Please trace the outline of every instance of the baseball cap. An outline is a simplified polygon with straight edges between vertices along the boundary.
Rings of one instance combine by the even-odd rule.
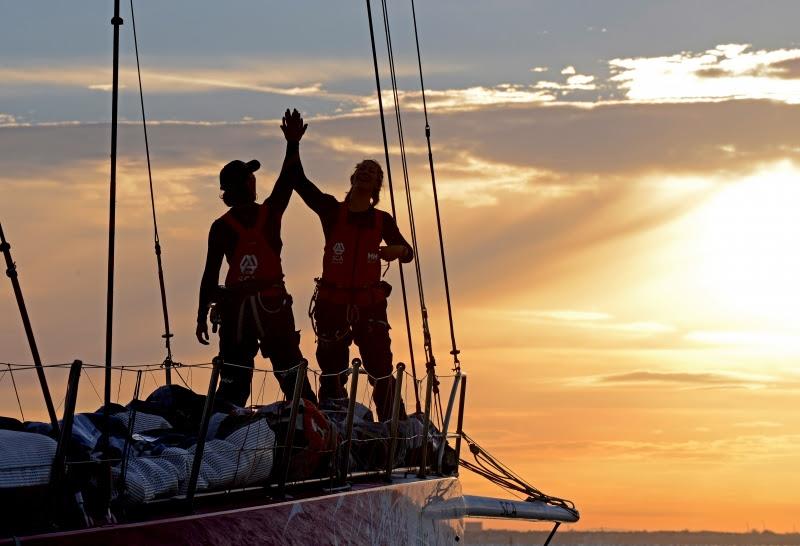
[[[248,179],[250,174],[256,171],[260,168],[260,162],[256,160],[246,162],[239,160],[233,160],[224,166],[221,170],[219,176],[221,189],[225,190],[243,183]]]

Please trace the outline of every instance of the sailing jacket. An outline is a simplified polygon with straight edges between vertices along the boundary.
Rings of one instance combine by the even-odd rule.
[[[318,297],[340,303],[351,303],[366,304],[385,300],[385,290],[379,286],[381,278],[381,261],[378,253],[381,243],[404,246],[407,250],[401,262],[412,262],[414,255],[411,247],[401,234],[392,216],[386,212],[373,207],[359,212],[350,211],[346,202],[340,202],[332,195],[323,193],[305,176],[300,161],[293,161],[291,171],[295,189],[306,204],[319,216],[325,238],[325,250],[323,258],[323,270]]]
[[[267,242],[264,229],[268,222],[270,212],[268,203],[259,204],[255,223],[250,226],[243,225],[234,215],[232,209],[225,213],[220,219],[228,224],[236,234],[236,243],[232,251],[226,254],[229,267],[225,282],[225,287],[235,289],[248,285],[262,289],[281,282],[283,276],[280,256]]]
[[[348,209],[347,202],[339,203],[336,220],[326,239],[323,261],[323,272],[321,278],[323,285],[344,290],[354,290],[375,288],[380,281],[381,269],[379,250],[382,239],[383,214],[371,207],[367,212],[368,219],[362,227],[348,221]]]
[[[287,143],[286,155],[281,173],[275,183],[272,192],[261,205],[255,202],[233,207],[224,215],[211,224],[208,239],[208,252],[200,288],[198,308],[198,321],[204,322],[208,314],[208,306],[216,294],[223,257],[230,264],[237,264],[234,254],[237,249],[240,233],[228,220],[233,220],[245,229],[253,227],[258,221],[263,207],[267,208],[265,217],[261,223],[260,231],[269,250],[277,259],[277,271],[273,263],[268,269],[277,273],[277,282],[283,278],[280,269],[280,254],[282,249],[281,228],[282,215],[288,205],[293,189],[287,166],[290,162],[290,158],[297,156],[298,143]],[[241,265],[241,257],[238,263]]]

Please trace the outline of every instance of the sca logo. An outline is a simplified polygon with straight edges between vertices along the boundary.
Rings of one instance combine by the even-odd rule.
[[[367,259],[368,263],[374,263],[378,261],[379,259],[379,254],[375,252],[368,252],[367,255]]]
[[[250,254],[243,256],[241,260],[239,265],[242,275],[249,276],[254,274],[258,267],[258,261],[257,256]]]
[[[345,246],[342,242],[338,242],[333,245],[332,249],[333,251],[332,262],[336,264],[341,264],[344,262],[343,257],[345,250]]]

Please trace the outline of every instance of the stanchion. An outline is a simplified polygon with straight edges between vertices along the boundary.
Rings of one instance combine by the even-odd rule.
[[[425,407],[423,421],[422,446],[419,470],[417,474],[419,478],[425,478],[427,473],[428,436],[430,428],[430,416],[432,400],[432,394],[435,375],[434,367],[429,363],[427,367],[426,395],[425,402]]]
[[[401,401],[402,384],[405,366],[402,362],[397,364],[396,371],[396,377],[393,401],[392,410],[392,415],[390,429],[390,443],[386,466],[386,473],[385,478],[390,482],[394,465],[394,458],[397,444],[399,412]]]
[[[298,413],[302,390],[307,371],[308,363],[304,358],[300,363],[297,368],[296,382],[291,403],[291,407],[287,429],[285,443],[281,458],[281,464],[279,467],[279,474],[280,480],[278,486],[278,497],[284,497],[285,485],[288,478],[289,467],[291,459],[291,453],[295,431],[295,425]]]
[[[187,510],[191,512],[193,509],[193,502],[196,491],[209,424],[214,405],[215,396],[221,368],[224,364],[223,358],[218,356],[213,361],[213,365],[205,405],[198,435],[192,467],[187,489],[186,499],[187,503]]]
[[[23,296],[18,277],[18,273],[10,252],[11,245],[6,240],[0,223],[0,250],[4,255],[6,266],[6,274],[11,281],[13,289],[20,313],[26,335],[29,345],[48,414],[53,431],[58,435],[58,422],[50,391],[47,382],[25,302]]]
[[[437,452],[436,471],[441,476],[443,459],[448,436],[449,424],[452,415],[452,411],[454,406],[456,394],[462,378],[462,372],[458,369],[455,374],[453,385],[450,394],[444,420],[442,424],[441,441]]]
[[[339,480],[341,484],[346,480],[349,472],[349,465],[352,443],[353,424],[357,395],[358,380],[361,366],[361,360],[355,357],[352,362],[352,374],[350,386],[349,400],[346,421],[344,442],[345,446],[340,464],[339,475]]]
[[[131,440],[135,430],[136,408],[136,403],[139,400],[142,374],[142,370],[137,370],[132,404],[129,411],[127,433],[124,445],[120,471],[119,485],[118,489],[123,499],[127,489],[127,469],[130,453],[130,448]]]
[[[58,490],[61,486],[66,470],[66,454],[67,446],[71,440],[74,420],[75,409],[77,400],[79,383],[83,364],[80,360],[75,360],[70,367],[64,405],[64,412],[56,449],[50,483],[53,490]]]
[[[455,450],[456,452],[456,461],[460,461],[460,454],[463,431],[463,419],[465,407],[465,403],[467,380],[467,375],[462,376],[459,407],[459,411],[457,423],[457,434]]]

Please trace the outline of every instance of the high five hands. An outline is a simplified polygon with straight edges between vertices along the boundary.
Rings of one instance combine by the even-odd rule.
[[[287,109],[282,119],[281,129],[287,141],[292,142],[299,142],[303,136],[309,124],[304,124],[303,119],[297,109],[293,109],[291,112]]]

